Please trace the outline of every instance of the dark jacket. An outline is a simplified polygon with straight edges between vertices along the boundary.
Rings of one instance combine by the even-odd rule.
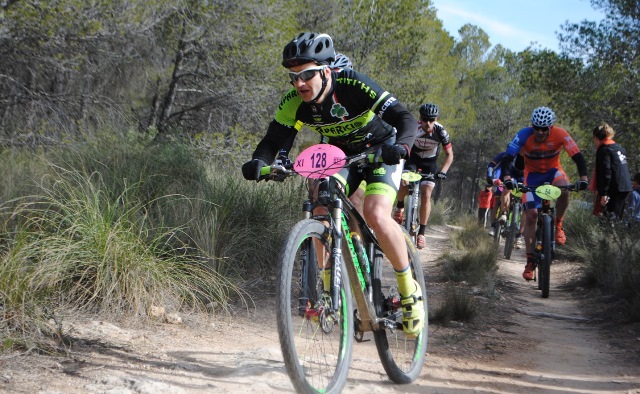
[[[609,196],[621,192],[631,192],[632,188],[625,150],[613,140],[609,140],[610,142],[603,143],[598,149],[596,153],[595,169],[596,187],[599,196]]]

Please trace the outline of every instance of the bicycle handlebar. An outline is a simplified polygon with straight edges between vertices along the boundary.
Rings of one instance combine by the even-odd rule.
[[[514,190],[520,191],[524,193],[529,192],[535,192],[537,188],[541,187],[542,186],[552,186],[556,187],[560,189],[565,189],[571,191],[580,191],[577,185],[576,184],[564,185],[553,185],[549,184],[535,185],[537,186],[531,185],[524,185],[523,183],[519,182],[516,185],[516,189],[514,189]]]
[[[294,163],[287,158],[278,159],[272,164],[261,168],[259,181],[264,180],[266,181],[271,180],[283,182],[288,177],[294,175],[298,175],[294,167]],[[374,163],[382,163],[382,158],[375,153],[363,152],[358,154],[350,156],[346,156],[344,159],[344,164],[340,167],[365,167]]]

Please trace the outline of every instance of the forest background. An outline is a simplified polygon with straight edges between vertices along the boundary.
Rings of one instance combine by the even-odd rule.
[[[68,0],[37,1],[5,0],[0,3],[0,197],[2,218],[3,306],[7,310],[12,287],[32,289],[16,299],[16,305],[55,289],[58,299],[98,311],[115,306],[137,312],[155,302],[125,295],[134,287],[121,282],[137,275],[129,272],[107,286],[96,279],[105,262],[122,265],[122,255],[130,255],[131,267],[148,257],[144,270],[157,269],[158,260],[174,259],[158,276],[183,277],[185,270],[175,271],[176,259],[183,268],[198,260],[208,275],[243,278],[240,287],[251,286],[251,266],[273,271],[273,252],[298,213],[299,189],[250,184],[241,179],[239,170],[265,132],[283,93],[290,88],[281,60],[282,47],[301,31],[329,32],[338,50],[351,58],[355,66],[400,99],[414,115],[423,102],[436,102],[441,108],[440,120],[451,135],[456,160],[438,192],[453,214],[475,213],[477,194],[483,184],[486,165],[529,120],[533,108],[549,105],[582,149],[592,170],[594,153],[590,135],[593,127],[606,120],[617,132],[616,139],[626,149],[632,173],[640,170],[639,106],[638,95],[640,8],[636,0],[591,0],[593,6],[606,10],[606,20],[567,23],[559,28],[560,53],[534,46],[517,53],[493,43],[483,30],[473,25],[463,25],[456,40],[444,29],[430,0],[364,1],[323,0],[279,1],[184,0],[106,1]],[[51,260],[68,264],[66,277],[39,275],[39,282],[21,282],[15,267],[31,272]],[[229,287],[237,290],[238,281],[213,289],[191,288],[193,299],[209,299],[201,294],[211,291],[224,303]],[[317,135],[303,128],[290,155],[317,141]],[[286,215],[271,204],[273,195],[293,207]],[[566,172],[577,180],[575,165],[563,154]],[[87,229],[87,216],[100,218]],[[140,291],[150,295],[148,283],[140,285]],[[92,233],[91,243],[77,246]]]

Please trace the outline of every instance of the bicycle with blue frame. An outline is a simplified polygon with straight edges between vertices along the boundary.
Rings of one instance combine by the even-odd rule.
[[[408,233],[403,229],[412,275],[421,287],[425,313],[425,324],[419,335],[412,337],[405,335],[402,326],[402,308],[394,270],[382,251],[375,235],[347,197],[338,181],[330,176],[346,165],[362,169],[375,164],[372,152],[347,157],[338,148],[328,144],[319,144],[304,150],[294,162],[277,161],[271,166],[263,167],[261,179],[282,180],[295,174],[312,179],[312,183],[321,183],[318,198],[314,199],[310,190],[308,199],[303,202],[304,218],[292,228],[280,253],[276,289],[278,333],[286,369],[296,391],[306,393],[339,393],[345,385],[353,351],[353,340],[364,341],[364,332],[372,332],[381,362],[389,378],[396,383],[410,383],[418,377],[425,360],[428,330],[426,289],[423,272],[417,251]],[[330,285],[326,292],[327,278]]]

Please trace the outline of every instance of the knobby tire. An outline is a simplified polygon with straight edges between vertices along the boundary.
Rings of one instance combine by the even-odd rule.
[[[543,257],[540,263],[540,289],[542,292],[542,298],[549,298],[550,282],[550,269],[553,257],[553,239],[552,218],[548,215],[544,215],[543,220],[543,230],[542,249]]]
[[[518,219],[520,214],[520,208],[519,204],[514,204],[511,212],[510,219],[508,234],[505,240],[504,259],[510,259],[515,243],[515,238],[519,231],[520,224]]]
[[[496,219],[496,221],[494,225],[494,232],[495,230],[494,237],[494,243],[497,248],[499,246],[502,229],[502,225],[499,220]]]
[[[399,300],[400,296],[397,289],[397,282],[393,268],[382,252],[376,248],[374,253],[372,275],[373,300],[378,317],[386,317],[387,321],[391,323],[374,332],[374,338],[381,362],[387,374],[392,381],[399,384],[406,384],[415,380],[419,375],[425,361],[427,344],[428,328],[428,311],[425,279],[417,250],[409,234],[403,229],[404,236],[408,251],[410,266],[413,273],[413,277],[421,287],[423,302],[425,310],[425,322],[422,332],[415,338],[406,337],[402,328],[402,310],[399,306]]]
[[[321,312],[324,308],[323,286],[321,269],[304,269],[304,264],[313,264],[317,266],[316,255],[311,240],[316,238],[326,251],[331,250],[331,246],[325,235],[326,227],[316,220],[306,219],[297,223],[290,232],[280,254],[276,286],[277,324],[282,353],[288,374],[297,392],[302,393],[340,393],[345,386],[351,359],[353,343],[353,307],[347,271],[342,259],[341,266],[342,275],[338,313],[327,316]],[[301,310],[300,298],[310,298],[307,307]],[[305,281],[309,287],[303,288]]]
[[[406,229],[414,243],[414,245],[416,241],[418,228],[419,214],[417,207],[414,206],[416,197],[412,193],[407,196],[407,202],[405,206],[405,213],[406,213],[404,221],[403,226]],[[415,187],[420,187],[416,185]]]

